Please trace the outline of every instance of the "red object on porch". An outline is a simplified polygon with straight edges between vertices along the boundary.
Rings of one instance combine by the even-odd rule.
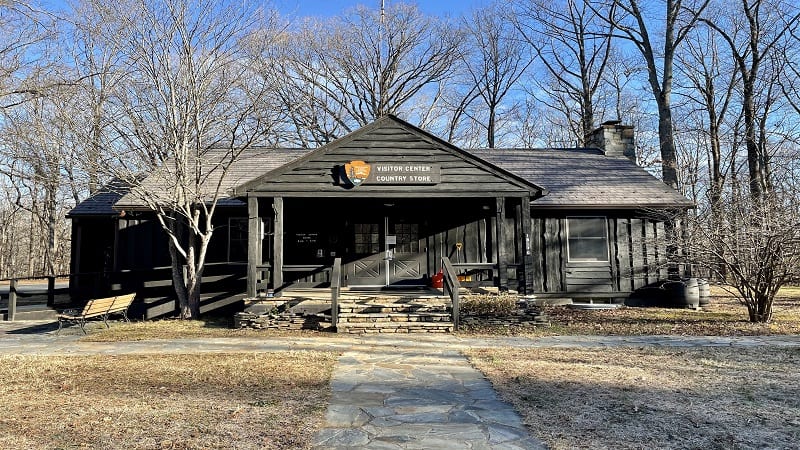
[[[439,272],[431,277],[431,287],[439,289],[443,289],[443,272],[440,270]]]

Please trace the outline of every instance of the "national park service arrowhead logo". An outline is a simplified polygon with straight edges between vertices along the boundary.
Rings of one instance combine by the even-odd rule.
[[[363,161],[352,161],[344,165],[345,170],[345,174],[348,180],[356,187],[363,183],[368,177],[372,167],[367,163]]]

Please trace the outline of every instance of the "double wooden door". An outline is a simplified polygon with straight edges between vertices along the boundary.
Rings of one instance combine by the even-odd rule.
[[[426,258],[424,241],[421,236],[419,223],[386,216],[381,219],[360,222],[353,224],[352,234],[353,238],[353,259],[348,268],[348,284],[352,286],[362,286],[419,285],[423,284],[423,276],[426,272]]]

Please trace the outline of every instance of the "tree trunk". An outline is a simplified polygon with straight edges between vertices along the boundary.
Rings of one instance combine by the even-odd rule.
[[[495,132],[496,110],[496,106],[490,106],[489,111],[489,116],[487,126],[487,138],[488,148],[492,149],[495,148]]]
[[[662,164],[662,178],[664,183],[676,190],[679,188],[677,165],[677,158],[673,132],[673,125],[669,93],[662,92],[658,94],[659,130],[659,134],[660,152]]]
[[[182,319],[198,319],[200,314],[200,282],[197,271],[195,247],[195,237],[190,237],[191,242],[187,249],[187,255],[185,268],[185,282],[186,296],[185,303],[180,305]]]
[[[34,271],[36,255],[35,240],[36,231],[35,226],[35,217],[36,215],[31,212],[29,215],[29,221],[28,244],[28,259],[27,276],[31,277],[34,276]]]
[[[47,245],[45,250],[44,265],[44,275],[56,275],[55,260],[58,256],[57,227],[58,223],[56,193],[58,186],[56,181],[55,186],[51,184],[48,188],[45,211],[47,234]]]
[[[757,323],[769,323],[772,319],[772,301],[765,296],[757,294],[755,298],[747,303],[750,322]]]
[[[584,147],[586,144],[586,139],[594,130],[594,117],[592,95],[592,91],[585,89],[582,95],[582,108],[583,112],[582,117],[582,126],[583,136],[579,138],[579,146]],[[584,85],[588,85],[588,83],[584,81]]]
[[[184,310],[184,305],[188,305],[187,293],[184,272],[184,266],[182,263],[182,256],[181,256],[172,240],[169,240],[169,251],[171,259],[171,268],[173,285],[177,298],[180,315],[181,318],[186,318],[189,309]]]
[[[755,202],[759,202],[766,192],[763,163],[756,135],[756,124],[753,80],[751,78],[744,83],[743,94],[743,108],[745,119],[745,141],[747,152],[748,171],[749,177],[750,194]]]

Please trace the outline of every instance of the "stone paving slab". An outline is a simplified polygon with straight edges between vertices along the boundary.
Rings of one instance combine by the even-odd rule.
[[[337,449],[351,448],[390,449],[534,449],[545,448],[543,444],[529,435],[520,417],[511,406],[498,398],[489,381],[456,350],[418,350],[370,346],[348,351],[340,357],[332,379],[332,396],[326,416],[326,425],[315,437],[314,448]]]

